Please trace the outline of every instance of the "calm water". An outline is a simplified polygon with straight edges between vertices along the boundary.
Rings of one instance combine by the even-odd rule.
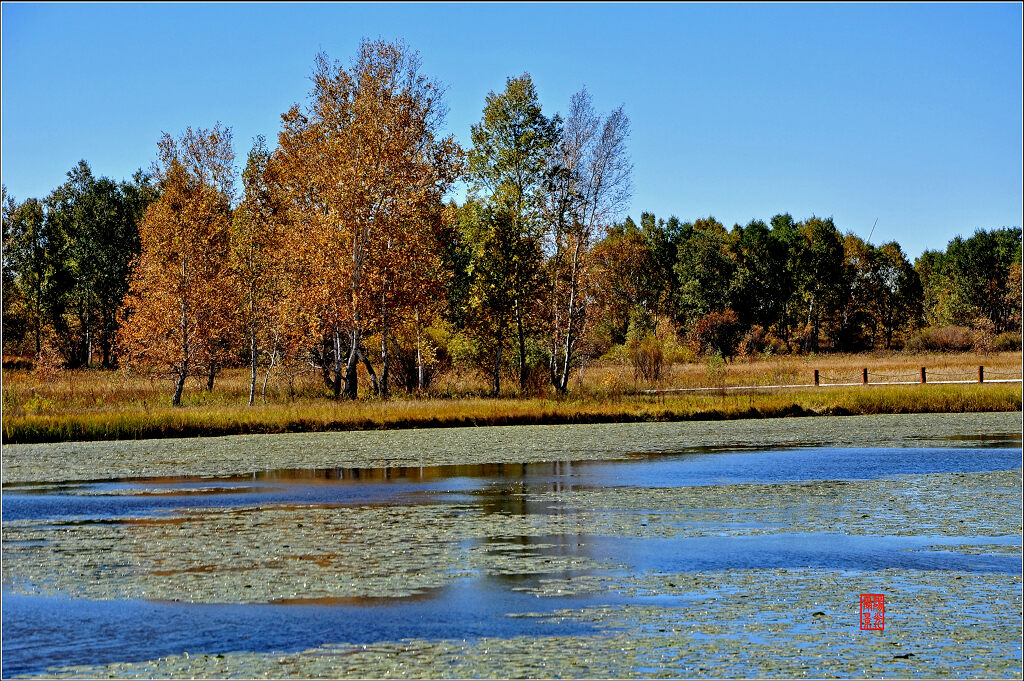
[[[94,519],[126,515],[141,516],[187,507],[250,506],[256,504],[410,504],[504,496],[509,493],[582,490],[615,487],[658,488],[662,487],[789,482],[808,480],[866,480],[898,475],[1005,470],[1021,465],[1021,450],[1002,448],[954,449],[879,449],[809,448],[789,450],[729,452],[669,455],[639,455],[630,460],[609,462],[595,461],[524,464],[493,464],[361,469],[285,470],[259,471],[247,476],[128,479],[84,483],[4,485],[2,521],[36,518],[65,518]]]
[[[1021,466],[1021,450],[1018,446],[942,449],[839,449],[817,448],[770,451],[694,452],[674,455],[638,456],[626,461],[353,469],[256,471],[249,475],[220,478],[129,479],[68,484],[27,484],[3,486],[2,522],[47,520],[55,533],[68,527],[172,514],[181,509],[246,507],[458,504],[464,508],[524,516],[575,512],[560,505],[556,493],[621,488],[660,488],[757,483],[772,484],[811,480],[869,480],[919,474],[1010,470]],[[572,597],[538,596],[517,590],[551,577],[576,579],[592,572],[564,568],[554,573],[463,576],[449,585],[408,598],[342,599],[317,604],[189,604],[146,601],[107,601],[22,595],[7,588],[19,575],[5,574],[3,598],[3,676],[41,672],[51,665],[97,664],[148,659],[184,652],[213,654],[235,651],[296,651],[330,643],[365,643],[406,638],[436,639],[587,634],[587,626],[506,616],[510,614],[622,603],[627,597],[611,592]],[[971,555],[941,549],[941,545],[1020,544],[1020,537],[849,536],[808,528],[805,533],[669,538],[608,537],[584,532],[570,535],[503,537],[499,543],[518,542],[530,556],[575,556],[624,566],[603,575],[769,568],[813,568],[872,571],[890,568],[1020,574],[1020,555]],[[664,607],[686,608],[687,598],[660,596],[648,601]]]

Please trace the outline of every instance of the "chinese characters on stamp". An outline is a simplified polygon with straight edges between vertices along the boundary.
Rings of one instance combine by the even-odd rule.
[[[861,630],[876,630],[880,631],[884,630],[884,594],[860,594],[860,626]]]

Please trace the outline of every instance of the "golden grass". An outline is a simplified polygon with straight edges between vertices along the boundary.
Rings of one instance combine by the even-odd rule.
[[[797,415],[1004,411],[1021,409],[1021,384],[987,384],[827,387],[810,387],[815,367],[826,384],[833,378],[858,383],[863,367],[873,374],[914,376],[925,365],[931,380],[976,380],[978,364],[985,365],[987,378],[1021,375],[1021,354],[902,355],[888,354],[781,357],[722,364],[711,363],[671,366],[654,386],[636,382],[629,366],[591,366],[575,377],[569,396],[499,397],[398,396],[387,401],[371,398],[338,402],[328,399],[321,380],[309,375],[293,379],[290,392],[285,379],[272,380],[271,404],[248,407],[248,373],[231,369],[218,379],[213,392],[201,392],[199,379],[188,384],[183,408],[170,407],[170,382],[95,370],[50,373],[9,371],[3,373],[3,439],[6,443],[363,429],[454,426],[744,418]],[[805,389],[638,394],[644,388],[712,387],[806,383]],[[436,389],[446,394],[457,383],[461,390],[486,390],[480,377],[458,375],[439,381]]]
[[[822,383],[860,383],[862,369],[868,369],[870,382],[882,382],[887,380],[916,381],[922,366],[926,367],[928,377],[933,380],[976,380],[978,365],[984,365],[987,378],[1021,378],[1021,353],[1014,352],[978,354],[974,353],[950,354],[943,353],[909,354],[893,352],[856,354],[796,355],[744,358],[718,366],[709,361],[674,365],[666,368],[660,380],[650,386],[634,380],[630,368],[608,365],[587,370],[590,384],[622,389],[665,388],[813,384],[813,371],[818,368]],[[889,379],[885,376],[902,377]]]

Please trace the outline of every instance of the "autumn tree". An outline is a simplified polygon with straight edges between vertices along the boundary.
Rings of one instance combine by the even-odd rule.
[[[302,324],[308,337],[322,341],[314,354],[336,396],[357,397],[357,362],[363,361],[379,393],[387,395],[388,347],[395,326],[444,289],[438,266],[437,220],[442,207],[442,198],[461,169],[460,150],[453,137],[440,138],[439,133],[446,112],[442,102],[443,87],[420,73],[420,57],[403,43],[363,42],[356,62],[347,70],[323,54],[317,57],[309,106],[303,112],[297,104],[284,114],[275,163],[286,202],[284,214],[288,229],[284,249],[298,286],[298,300],[303,312]],[[377,379],[363,343],[375,333],[379,335],[382,375]]]
[[[536,241],[521,239],[514,217],[500,206],[485,205],[470,199],[460,212],[460,229],[470,247],[470,261],[467,270],[471,280],[466,313],[466,322],[480,348],[477,356],[491,377],[491,392],[495,397],[500,393],[502,362],[509,339],[508,330],[514,322],[517,299],[509,283],[516,275],[523,262],[540,260],[540,252]]]
[[[485,205],[490,222],[478,230],[484,241],[474,248],[476,253],[492,262],[505,262],[509,265],[507,279],[496,284],[510,292],[513,308],[512,313],[517,341],[520,390],[525,389],[527,378],[527,343],[530,305],[536,298],[541,260],[540,242],[544,227],[542,205],[543,185],[549,161],[549,150],[559,137],[560,119],[544,117],[535,87],[528,73],[508,80],[503,93],[488,93],[481,121],[470,128],[473,146],[468,155],[472,195]],[[501,253],[483,253],[483,243],[489,248],[500,247],[509,249]],[[504,342],[503,335],[494,337],[492,341],[499,348],[495,355],[500,357],[500,347]],[[504,334],[507,328],[503,322],[493,327]],[[490,316],[503,318],[504,313],[493,309]],[[494,300],[487,296],[477,296],[478,301]]]
[[[989,319],[997,333],[1011,329],[1011,320],[1015,315],[1009,284],[1014,263],[1021,262],[1021,228],[1002,228],[990,230],[978,230],[969,238],[956,237],[947,244],[943,267],[944,283],[949,291],[952,323],[973,324],[979,317]]]
[[[595,270],[596,284],[595,288],[596,330],[611,344],[624,344],[634,311],[640,309],[647,310],[651,303],[650,296],[652,290],[648,276],[652,269],[649,251],[642,232],[628,215],[621,223],[615,223],[595,246],[591,255]]]
[[[1022,260],[1019,254],[1011,265],[1008,273],[1004,297],[1004,302],[1007,311],[1006,328],[1010,330],[1016,330],[1019,334],[1022,329],[1022,313],[1024,306],[1024,273],[1022,273]]]
[[[667,220],[655,217],[652,213],[642,213],[640,224],[641,234],[648,253],[648,264],[644,273],[648,295],[647,303],[653,314],[666,317],[679,325],[679,315],[677,304],[678,280],[675,270],[680,244],[690,237],[693,227],[692,223],[683,223],[673,215]]]
[[[930,326],[935,326],[946,322],[949,317],[948,311],[949,303],[949,291],[945,281],[945,272],[944,251],[929,249],[922,252],[921,256],[915,259],[914,268],[917,273],[923,289],[923,310],[925,323]]]
[[[254,405],[258,368],[273,363],[281,337],[277,314],[283,283],[283,269],[280,265],[280,231],[276,223],[278,208],[269,150],[263,137],[258,136],[250,153],[243,174],[243,199],[233,214],[230,238],[230,263],[233,283],[238,295],[238,321],[248,345],[250,374],[249,405]]]
[[[233,156],[230,130],[217,124],[212,130],[188,129],[178,141],[165,133],[159,144],[156,174],[161,192],[160,198],[150,205],[140,226],[141,251],[132,272],[127,300],[128,316],[119,331],[130,364],[170,369],[174,380],[173,404],[179,406],[186,377],[200,368],[210,373],[226,352],[234,322],[234,306],[229,257],[231,200],[233,191]]]
[[[774,284],[775,294],[779,302],[779,308],[776,320],[771,328],[789,347],[792,329],[797,325],[797,317],[799,313],[799,304],[798,297],[800,265],[799,259],[803,239],[796,222],[789,213],[774,215],[770,221],[772,240],[777,244],[780,251]]]
[[[559,393],[566,393],[569,374],[579,355],[579,342],[591,320],[588,314],[594,296],[591,253],[596,235],[605,231],[629,200],[631,165],[627,155],[626,142],[629,132],[629,121],[621,106],[602,119],[594,111],[590,95],[584,87],[572,97],[567,115],[556,142],[550,151],[542,198],[549,258],[546,269],[549,348],[549,371],[552,384]]]

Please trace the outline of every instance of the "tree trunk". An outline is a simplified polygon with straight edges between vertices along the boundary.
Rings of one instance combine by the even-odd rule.
[[[503,345],[504,325],[504,319],[501,319],[497,328],[495,357],[492,374],[493,391],[492,396],[497,397],[500,392],[500,376],[501,358]]]
[[[389,398],[389,372],[390,356],[387,349],[386,338],[386,334],[382,332],[381,337],[381,376],[378,385],[378,395],[384,398]]]
[[[84,365],[87,369],[91,364],[93,351],[93,340],[90,315],[88,308],[86,311],[86,339],[85,344],[86,346],[85,361]]]
[[[416,331],[417,335],[416,344],[417,385],[417,390],[421,392],[424,388],[424,369],[421,350],[421,340],[418,309],[416,312]]]
[[[564,358],[563,359],[564,363],[562,369],[559,384],[555,386],[558,392],[563,395],[567,393],[567,386],[571,369],[572,343],[572,339],[571,334],[567,334]]]
[[[369,376],[374,393],[379,396],[383,396],[383,390],[382,385],[377,376],[370,362],[361,348],[358,352],[358,360],[362,362]]]
[[[254,404],[256,385],[257,361],[256,343],[255,334],[250,334],[250,383],[249,406],[253,406]]]
[[[180,304],[180,317],[182,348],[182,358],[180,372],[178,378],[172,403],[173,406],[179,406],[182,393],[186,377],[188,372],[191,353],[188,332],[188,304],[187,300],[183,298]],[[185,264],[183,260],[182,267],[182,277],[184,280],[185,270]]]
[[[351,344],[344,377],[344,389],[343,393],[346,398],[355,400],[358,396],[358,387],[357,364],[359,353],[359,347],[361,340],[361,333],[359,329],[355,329],[350,332],[350,340]]]
[[[209,365],[206,388],[207,393],[213,390],[216,371],[216,362],[211,361]]]
[[[817,351],[817,312],[815,308],[815,299],[812,295],[807,316],[807,327],[810,327],[810,334],[804,338],[804,351],[807,352],[813,350]]]
[[[525,393],[527,380],[526,352],[525,343],[525,335],[523,321],[523,314],[519,299],[517,299],[515,308],[516,312],[517,329],[519,356],[519,375],[520,391]]]
[[[109,340],[109,335],[105,333],[99,341],[101,352],[101,367],[108,369],[113,368],[112,357],[112,351],[111,344]]]
[[[339,399],[342,391],[342,370],[341,349],[340,332],[336,328],[333,335],[333,354],[332,358],[333,366],[333,395],[334,399]],[[346,390],[347,388],[347,377],[346,379]]]
[[[181,398],[183,391],[183,389],[187,375],[187,364],[183,362],[181,369],[178,374],[175,387],[175,392],[172,401],[172,406],[180,406]]]
[[[266,394],[267,386],[270,374],[275,362],[277,355],[276,349],[275,351],[273,351],[271,356],[271,360],[264,377],[262,388],[262,398],[263,404],[266,404]]]

